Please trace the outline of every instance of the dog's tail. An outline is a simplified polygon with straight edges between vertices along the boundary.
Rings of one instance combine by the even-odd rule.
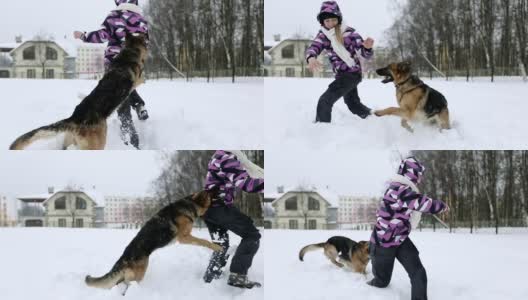
[[[85,282],[88,286],[105,289],[110,289],[124,280],[124,270],[118,269],[112,269],[111,271],[101,277],[92,277],[88,274],[85,278]]]
[[[70,126],[66,120],[61,120],[61,121],[48,125],[41,127],[26,133],[19,137],[10,145],[9,150],[22,150],[35,141],[41,139],[51,138],[56,136],[61,133],[69,129]]]
[[[315,251],[321,248],[324,248],[326,244],[327,243],[320,243],[316,244],[311,244],[306,246],[301,249],[299,253],[299,257],[300,261],[304,261],[303,260],[305,253],[312,251]]]

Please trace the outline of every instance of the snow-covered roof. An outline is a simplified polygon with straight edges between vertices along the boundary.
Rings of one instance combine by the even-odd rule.
[[[331,207],[339,207],[339,195],[327,188],[320,188],[313,186],[309,187],[298,187],[284,188],[283,193],[275,192],[269,193],[265,193],[264,197],[269,199],[273,199],[272,204],[278,199],[285,195],[286,193],[291,192],[311,192],[318,193],[319,195],[330,203]]]
[[[28,40],[16,45],[18,46],[16,47],[9,52],[10,53],[12,53],[18,49],[16,48],[18,48],[27,43],[33,42],[36,43],[54,43],[61,49],[69,56],[71,56],[69,52],[65,49],[63,45],[62,45],[58,42],[54,40]],[[64,46],[68,47],[68,45],[66,45]],[[75,50],[75,54],[76,56],[76,52]],[[71,52],[71,49],[70,50]]]
[[[278,41],[272,40],[274,41],[264,41],[264,47],[267,48],[272,48],[274,47],[282,41]]]
[[[269,49],[266,51],[270,52],[274,51],[278,46],[284,42],[289,41],[311,41],[310,39],[304,38],[287,38],[280,41],[275,44]]]
[[[6,43],[0,43],[0,48],[7,49],[12,49],[16,48],[20,45],[22,44],[20,43],[13,42],[10,42]]]
[[[16,198],[22,201],[33,200],[41,202],[43,202],[53,195],[54,194],[35,194],[31,195],[19,196]]]
[[[64,192],[80,192],[84,193],[95,202],[97,207],[104,207],[105,205],[104,196],[94,188],[68,188],[59,189],[53,193],[22,196],[16,198],[22,201],[35,200],[44,203],[57,193]]]

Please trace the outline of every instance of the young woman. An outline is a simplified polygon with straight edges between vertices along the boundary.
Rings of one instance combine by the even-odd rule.
[[[120,52],[124,45],[125,37],[127,32],[134,33],[143,33],[148,35],[148,24],[142,15],[141,9],[138,5],[138,0],[114,0],[117,6],[115,10],[111,11],[104,21],[101,29],[89,33],[78,31],[74,31],[74,37],[88,43],[103,43],[108,42],[104,59],[106,69],[109,65]],[[125,144],[131,143],[135,148],[139,149],[139,138],[133,123],[130,106],[135,109],[140,120],[144,120],[148,119],[148,111],[144,108],[145,103],[138,93],[134,90],[129,97],[117,110],[119,118],[121,122],[121,136]]]
[[[308,67],[313,71],[323,68],[321,63],[316,59],[323,50],[327,51],[331,63],[335,74],[335,81],[331,83],[325,93],[320,97],[317,108],[316,122],[331,123],[331,115],[333,104],[342,97],[351,112],[363,119],[367,118],[371,113],[371,109],[362,104],[359,97],[357,85],[362,81],[362,69],[357,52],[359,51],[364,58],[368,59],[372,58],[374,41],[370,38],[364,41],[360,35],[354,29],[343,24],[343,19],[342,14],[338,5],[335,1],[324,1],[317,19],[321,25],[321,29],[306,52],[306,59],[308,63]]]
[[[417,185],[421,180],[425,169],[413,156],[402,161],[399,167],[398,176],[392,179],[376,213],[377,221],[371,237],[369,250],[374,278],[368,282],[369,285],[381,288],[387,287],[391,279],[395,258],[401,263],[410,277],[412,287],[411,298],[415,300],[427,300],[427,279],[426,272],[419,258],[419,252],[408,236],[413,228],[417,227],[421,213],[437,214],[447,211],[448,207],[444,202],[427,197],[419,192]]]
[[[252,264],[252,260],[259,247],[260,233],[253,223],[252,219],[243,213],[233,205],[237,188],[249,193],[262,193],[264,189],[264,174],[262,169],[251,162],[241,150],[217,150],[209,162],[205,187],[205,191],[217,191],[217,196],[213,198],[212,204],[203,217],[213,241],[223,247],[223,251],[214,252],[204,278],[205,282],[210,282],[221,275],[222,269],[226,264],[226,253],[229,246],[229,237],[227,232],[231,231],[241,237],[242,239],[232,259],[228,284],[236,287],[245,288],[260,287],[260,283],[248,280],[247,273]]]

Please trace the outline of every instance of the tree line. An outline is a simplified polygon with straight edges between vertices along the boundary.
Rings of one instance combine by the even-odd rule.
[[[164,165],[159,176],[153,183],[154,193],[160,208],[176,200],[204,189],[205,179],[207,172],[207,166],[214,152],[205,150],[203,151],[179,151],[162,154],[161,158]],[[249,216],[253,219],[257,226],[263,226],[262,201],[263,194],[252,194],[241,191],[237,193],[234,203],[241,211]],[[250,160],[261,167],[264,167],[264,151],[260,150],[249,150],[244,151]]]
[[[149,25],[151,43],[150,50],[150,56],[147,66],[147,71],[152,77],[175,76],[184,76],[188,79],[195,77],[206,77],[208,80],[215,77],[232,77],[234,82],[236,76],[260,76],[263,53],[263,37],[264,25],[263,21],[264,5],[264,0],[150,0],[145,10]]]
[[[473,230],[480,227],[495,227],[497,234],[500,227],[527,226],[528,218],[528,151],[414,151],[414,155],[427,167],[420,187],[426,194],[446,202],[450,207],[450,213],[441,216],[448,223],[450,228],[464,227]]]
[[[391,61],[412,60],[416,71],[431,76],[441,76],[447,78],[454,76],[464,76],[467,80],[475,76],[489,76],[493,82],[496,76],[522,76],[527,81],[528,55],[528,0],[441,0],[407,0],[403,5],[394,4],[397,16],[392,26],[386,31],[389,46],[376,54],[379,66]]]

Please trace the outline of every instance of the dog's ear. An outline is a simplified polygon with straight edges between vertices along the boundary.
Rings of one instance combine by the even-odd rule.
[[[408,73],[410,72],[412,67],[412,63],[409,61],[405,61],[398,64],[398,71],[401,73]]]
[[[209,192],[207,191],[202,191],[200,192],[195,193],[192,195],[192,199],[198,206],[203,207],[207,207],[210,205],[211,197]]]

